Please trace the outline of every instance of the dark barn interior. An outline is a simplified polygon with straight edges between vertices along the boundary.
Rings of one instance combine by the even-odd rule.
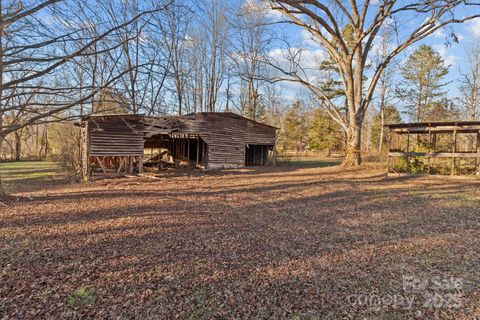
[[[245,151],[245,165],[248,166],[262,166],[266,164],[267,164],[268,160],[269,152],[271,150],[271,146],[267,145],[247,145]]]
[[[173,158],[170,160],[178,165],[183,162],[193,164],[198,167],[205,167],[207,156],[207,144],[197,135],[189,135],[186,137],[178,137],[163,134],[159,135],[155,135],[149,138],[145,139],[144,147],[145,149],[144,160],[146,161],[150,160],[155,161],[169,155]]]

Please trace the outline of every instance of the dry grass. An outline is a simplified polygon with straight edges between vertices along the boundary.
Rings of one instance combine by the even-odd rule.
[[[54,187],[49,190],[24,190],[19,201],[12,200],[9,208],[0,208],[0,318],[114,318],[118,319],[215,318],[297,319],[378,318],[471,318],[480,316],[480,276],[478,272],[480,249],[480,182],[400,178],[386,179],[382,169],[372,166],[355,169],[283,167],[226,171],[215,173],[165,177],[161,179],[135,178]],[[402,287],[402,276],[413,276],[423,279],[462,278],[462,289],[452,292],[461,296],[461,305],[454,307],[425,307],[426,291],[405,292]],[[383,297],[401,295],[416,298],[412,308],[385,303],[380,307],[356,303],[352,298],[354,294]]]

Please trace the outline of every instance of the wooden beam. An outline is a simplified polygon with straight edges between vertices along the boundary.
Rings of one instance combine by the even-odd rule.
[[[125,161],[125,158],[123,157],[121,157],[119,161],[119,166],[117,170],[117,173],[120,173]]]
[[[99,156],[95,157],[101,168],[104,173],[106,173],[106,170],[103,163],[103,158],[101,161],[99,157],[98,157]]]
[[[416,127],[400,128],[396,128],[390,129],[394,132],[399,133],[426,133],[429,131],[452,132],[455,130],[459,132],[475,132],[480,129],[480,125],[467,125],[463,126],[449,125],[444,125],[442,126],[426,126]]]
[[[478,156],[476,152],[463,152],[465,153],[459,152],[454,153],[448,152],[430,152],[432,153],[424,152],[389,152],[389,156],[394,157],[418,157],[416,156],[422,157],[443,158],[453,158],[451,157],[460,158],[477,158]]]

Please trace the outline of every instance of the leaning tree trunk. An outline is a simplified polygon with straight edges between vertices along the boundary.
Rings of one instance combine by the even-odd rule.
[[[3,185],[1,174],[1,171],[0,173],[0,198],[5,198],[6,196],[6,192]]]
[[[18,132],[15,132],[15,161],[20,161],[21,159],[21,138]]]
[[[347,133],[347,142],[345,155],[345,159],[343,163],[344,166],[356,166],[360,165],[362,161],[361,156],[361,145],[362,127],[361,123],[359,124],[357,123],[350,126]]]
[[[0,168],[0,198],[2,198],[6,197],[6,192],[3,185],[2,178],[2,173]],[[0,137],[0,150],[3,143],[4,138],[1,134]]]
[[[384,108],[382,105],[381,110],[381,117],[380,130],[379,137],[378,154],[379,158],[380,158],[382,154],[382,150],[384,138],[384,133],[385,115]]]

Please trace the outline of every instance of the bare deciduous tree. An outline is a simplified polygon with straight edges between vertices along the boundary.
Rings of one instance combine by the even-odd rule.
[[[480,16],[478,4],[467,1],[398,1],[394,0],[366,1],[360,3],[356,1],[284,0],[269,0],[272,9],[279,12],[285,17],[284,21],[300,27],[312,35],[325,49],[338,66],[346,96],[347,116],[344,120],[338,111],[336,106],[319,87],[316,83],[305,78],[298,69],[283,70],[286,76],[284,80],[295,81],[302,84],[316,95],[318,99],[326,102],[324,105],[334,120],[339,123],[346,133],[348,141],[344,165],[359,165],[361,161],[361,132],[364,119],[381,75],[391,61],[408,47],[438,30],[450,24],[465,22]],[[398,38],[384,59],[368,74],[367,66],[372,48],[378,36],[384,28],[402,25],[402,31],[397,33]],[[458,9],[469,7],[460,14]],[[367,74],[370,81],[366,82]]]
[[[477,120],[480,110],[480,43],[476,42],[469,47],[467,52],[468,58],[469,68],[466,73],[461,73],[460,80],[460,103],[463,109],[465,118],[469,120]]]
[[[121,47],[123,43],[112,40],[127,26],[140,19],[166,9],[171,1],[158,3],[153,7],[138,12],[129,18],[108,26],[93,33],[86,32],[101,25],[93,26],[85,22],[76,10],[88,7],[84,1],[34,0],[30,1],[9,1],[0,3],[0,146],[7,134],[12,133],[27,126],[48,122],[52,116],[89,101],[100,88],[110,86],[121,78],[129,69],[117,73],[113,71],[104,75],[102,86],[87,92],[80,90],[79,79],[67,76],[80,59],[89,56],[99,56]],[[12,111],[24,116],[16,118],[6,117]],[[5,193],[0,180],[0,195],[4,197]],[[104,42],[103,47],[97,45]]]
[[[271,37],[268,30],[266,14],[265,10],[256,1],[248,1],[237,11],[237,18],[233,23],[235,29],[232,56],[231,58],[235,65],[236,72],[240,82],[240,102],[242,114],[254,120],[257,118],[260,101],[260,87],[263,78],[266,78],[266,67],[260,62],[264,60],[271,42]]]

